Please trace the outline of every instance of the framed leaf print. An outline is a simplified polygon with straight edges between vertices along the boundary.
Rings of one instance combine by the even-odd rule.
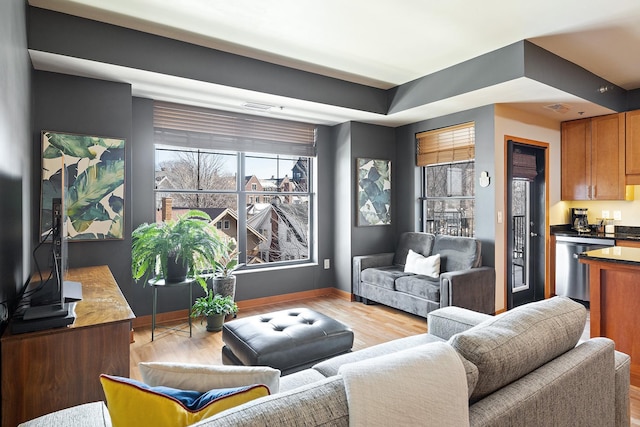
[[[358,206],[358,226],[381,225],[386,225],[391,224],[391,162],[388,160],[380,160],[365,158],[357,158]]]
[[[64,197],[68,240],[90,240],[123,239],[124,225],[125,139],[120,139],[42,131],[42,169],[41,216],[40,231],[43,238],[51,228],[51,204],[53,198]]]

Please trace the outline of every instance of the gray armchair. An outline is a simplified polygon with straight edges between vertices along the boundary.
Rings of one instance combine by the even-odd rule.
[[[356,300],[366,303],[373,301],[424,317],[430,312],[443,306],[456,306],[492,315],[495,310],[495,268],[481,265],[481,242],[473,238],[428,234],[430,233],[408,232],[401,235],[395,252],[360,256],[353,257],[353,290]],[[440,273],[438,278],[418,274],[404,272],[407,255],[410,249],[426,257],[440,253]]]

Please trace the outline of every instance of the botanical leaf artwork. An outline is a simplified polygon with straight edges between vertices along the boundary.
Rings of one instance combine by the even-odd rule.
[[[95,137],[91,136],[43,132],[42,139],[42,206],[41,229],[42,237],[46,236],[51,227],[51,203],[53,198],[65,197],[65,205],[67,236],[70,240],[123,239],[124,218],[125,139]]]
[[[385,225],[391,223],[391,215],[390,211],[391,199],[391,163],[387,160],[380,160],[361,158],[358,161],[358,225]]]

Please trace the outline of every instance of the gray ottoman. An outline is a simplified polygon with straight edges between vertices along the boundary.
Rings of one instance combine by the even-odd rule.
[[[283,375],[305,369],[322,360],[351,351],[354,338],[352,330],[346,325],[325,315],[306,308],[296,308],[233,320],[225,323],[223,327],[222,338],[225,345],[222,350],[222,360],[225,365],[268,366],[281,370]]]

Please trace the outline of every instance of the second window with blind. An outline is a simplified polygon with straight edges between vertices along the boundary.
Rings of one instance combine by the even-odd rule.
[[[156,103],[154,107],[156,220],[161,221],[181,215],[191,209],[199,209],[209,214],[216,229],[224,237],[236,239],[240,250],[240,262],[254,268],[282,263],[308,262],[312,257],[313,204],[314,198],[312,175],[315,152],[315,129],[313,125],[231,113],[166,103]]]
[[[422,167],[422,186],[421,203],[423,231],[431,233],[471,237],[475,235],[475,125],[471,122],[445,128],[438,129],[417,134],[417,166]]]

